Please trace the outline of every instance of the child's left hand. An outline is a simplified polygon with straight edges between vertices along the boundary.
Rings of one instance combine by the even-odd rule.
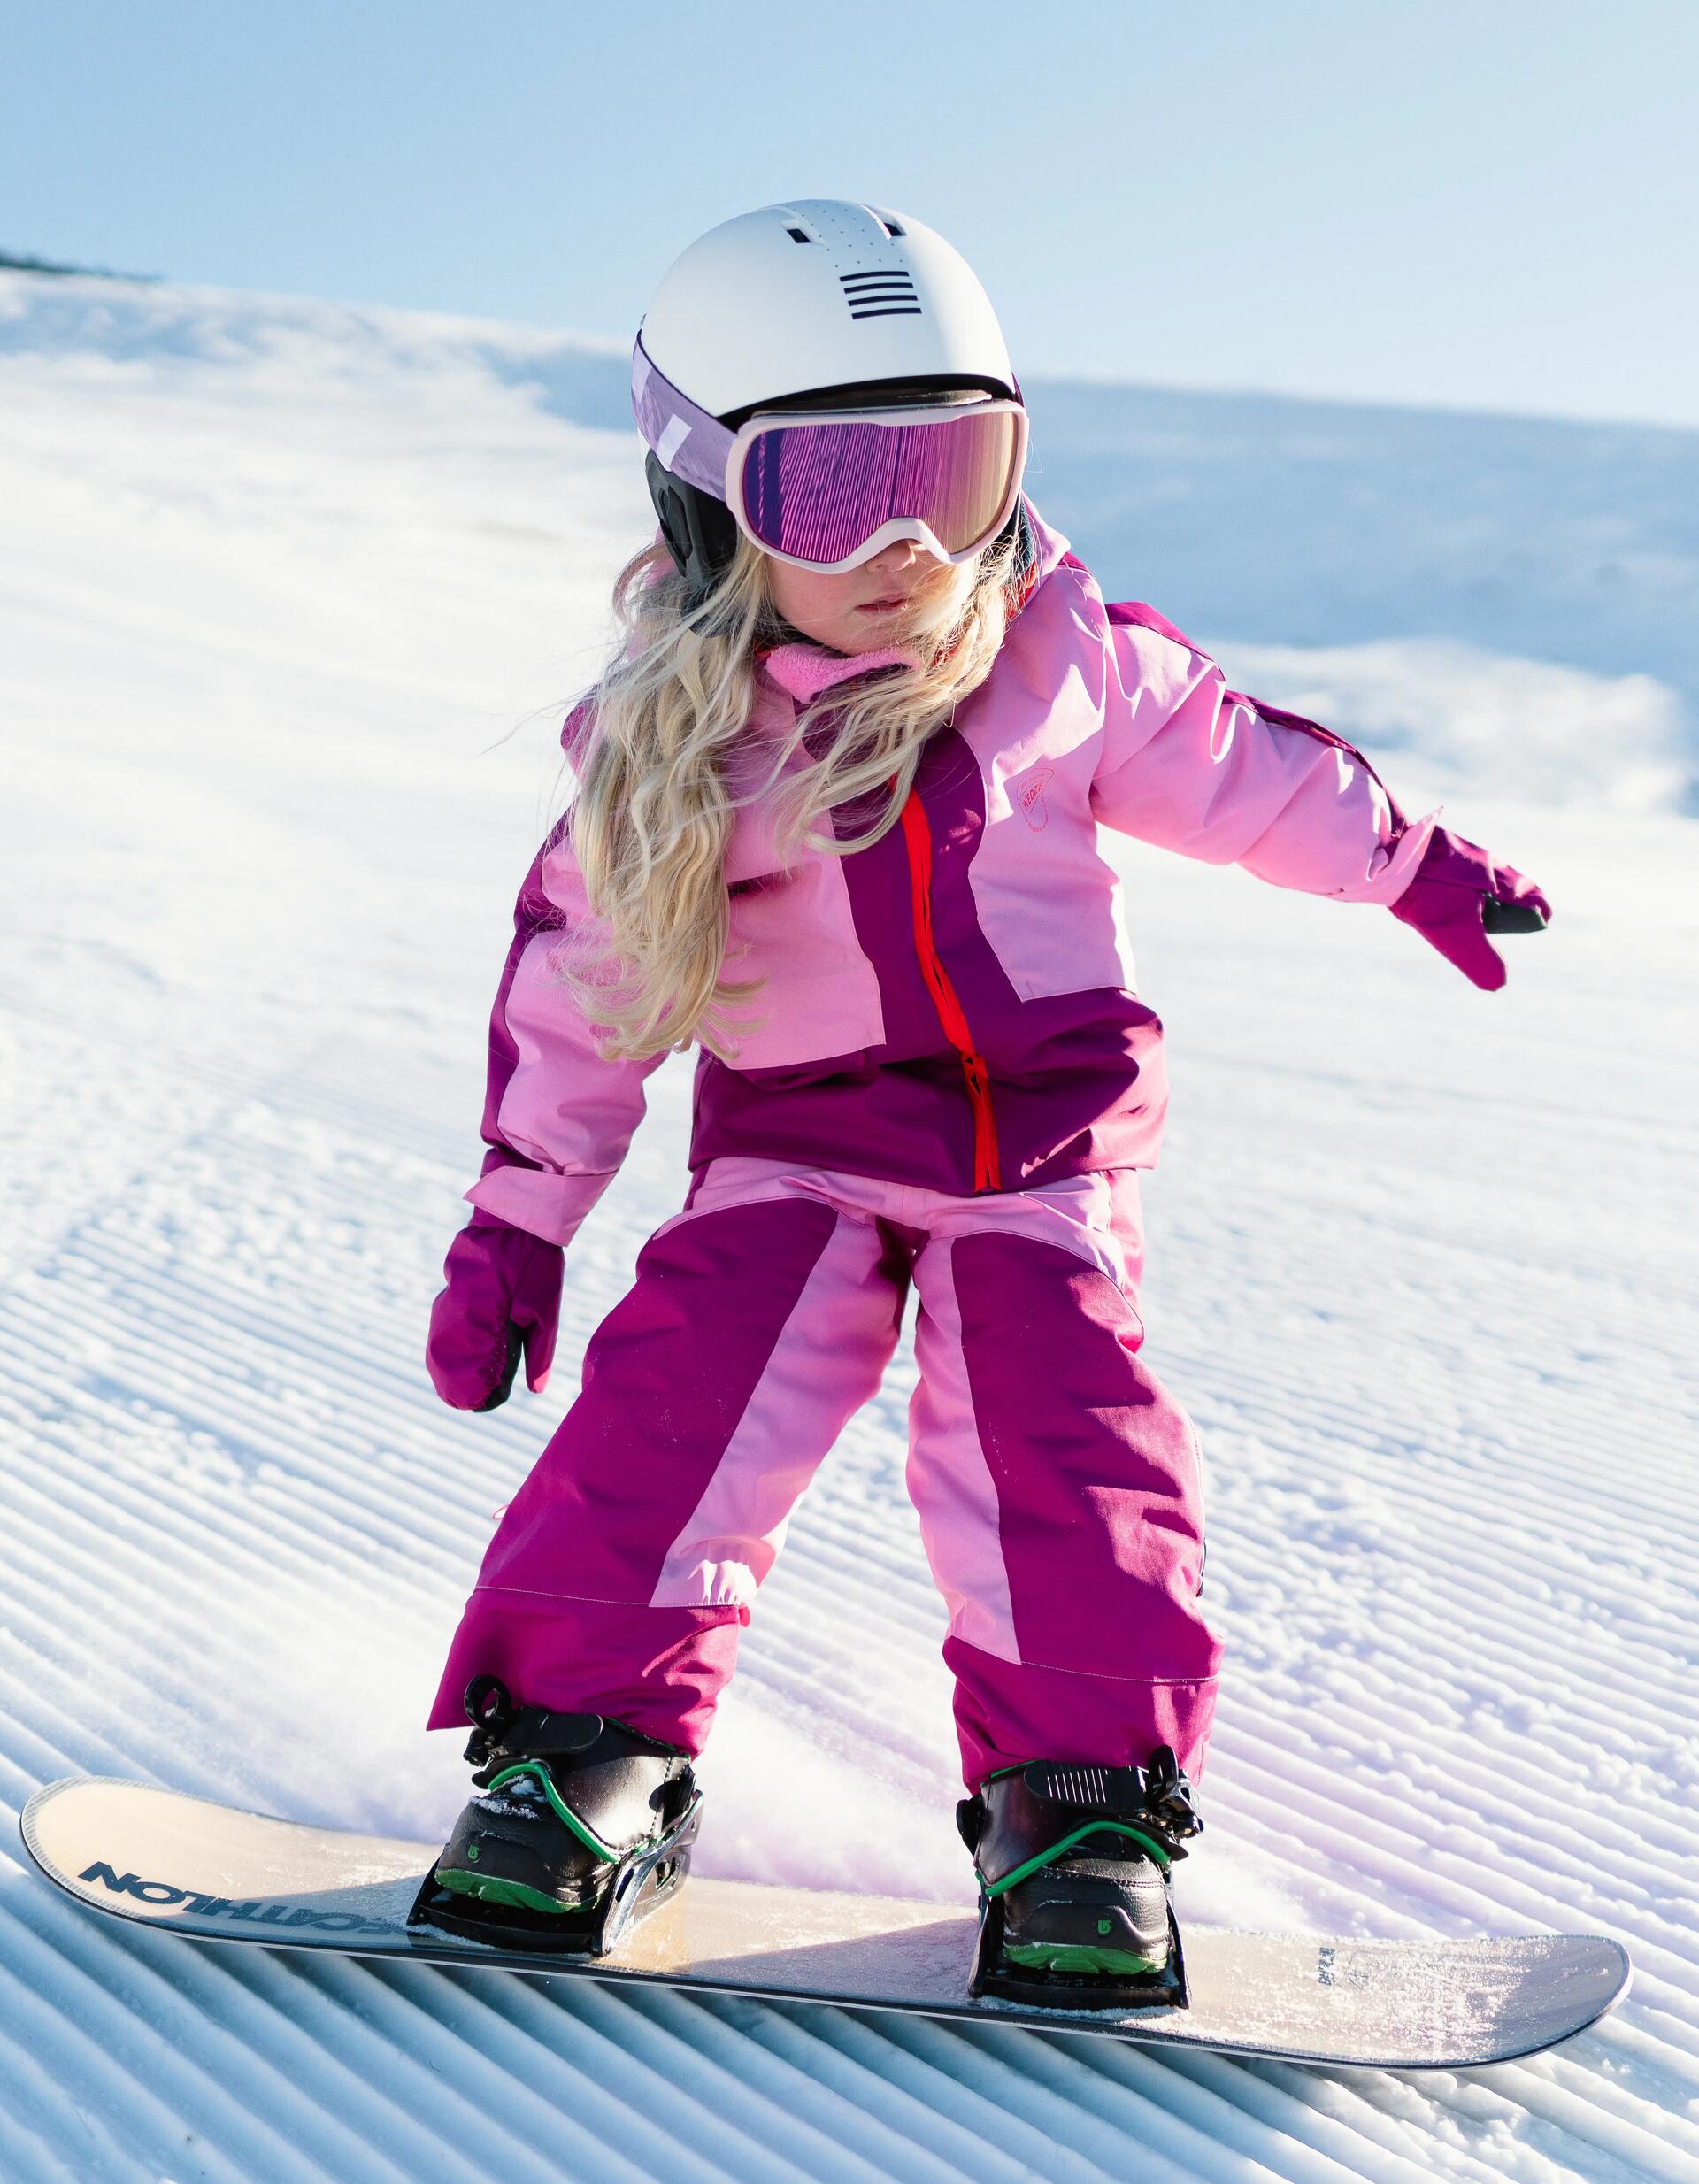
[[[1495,863],[1486,850],[1442,827],[1435,828],[1413,880],[1390,908],[1393,915],[1413,927],[1480,988],[1497,991],[1506,981],[1506,966],[1488,939],[1484,913],[1488,904],[1511,904],[1534,913],[1542,926],[1550,919],[1550,906],[1538,887],[1510,865]]]

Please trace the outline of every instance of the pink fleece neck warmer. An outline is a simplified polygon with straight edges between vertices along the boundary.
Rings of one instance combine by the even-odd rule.
[[[813,643],[792,642],[776,646],[765,655],[764,664],[774,681],[794,699],[806,705],[836,684],[884,667],[913,666],[913,656],[897,648],[888,648],[851,656],[838,655]]]

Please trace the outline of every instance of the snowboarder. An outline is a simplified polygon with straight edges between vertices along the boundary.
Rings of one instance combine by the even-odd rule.
[[[614,1903],[657,1902],[684,1876],[700,1804],[690,1771],[794,1503],[892,1356],[910,1284],[919,1294],[908,1480],[948,1623],[966,1798],[958,1810],[981,1888],[980,1988],[1084,2004],[1183,1996],[1167,1879],[1200,1826],[1191,1802],[1214,1707],[1219,1645],[1203,1610],[1203,1520],[1194,1428],[1141,1355],[1139,1170],[1154,1163],[1165,1103],[1159,1020],[1136,995],[1100,825],[1290,888],[1391,909],[1483,988],[1504,980],[1488,932],[1544,924],[1540,890],[1432,819],[1407,819],[1362,755],[1325,728],[1229,690],[1219,667],[1148,606],[1106,605],[1092,576],[1021,493],[1028,421],[996,318],[965,260],[921,222],[865,204],[802,200],[738,217],[694,242],[666,274],[636,341],[632,389],[660,533],[618,580],[624,645],[563,732],[580,787],[526,879],[491,1025],[484,1165],[432,1315],[428,1368],[444,1401],[482,1411],[549,1374],[566,1247],[624,1158],[652,1071],[670,1050],[698,1047],[688,1196],[642,1250],[634,1286],[589,1341],[580,1396],[502,1517],[450,1653],[430,1726],[472,1719],[475,1791],[437,1864],[428,1918],[527,1947],[593,1948]]]

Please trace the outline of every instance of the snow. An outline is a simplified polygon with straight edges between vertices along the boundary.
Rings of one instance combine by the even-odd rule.
[[[1695,436],[1052,386],[1034,397],[1056,445],[1042,503],[1110,584],[1211,635],[1237,681],[1367,737],[1394,783],[1541,879],[1559,909],[1548,935],[1505,941],[1511,985],[1481,996],[1396,923],[1119,845],[1144,989],[1168,1021],[1176,1095],[1168,1155],[1149,1184],[1149,1355],[1195,1413],[1211,1468],[1211,1588],[1232,1648],[1200,1846],[1181,1896],[1191,1920],[1386,1935],[1569,1928],[1615,1933],[1636,1956],[1635,1996],[1601,2029],[1533,2064],[1429,2078],[1255,2067],[1068,2039],[189,1948],[96,1925],[0,1851],[0,2173],[10,2179],[757,2178],[1687,2178],[1699,2154],[1699,1801],[1693,1419],[1694,726]],[[614,354],[559,336],[393,311],[22,275],[0,278],[0,723],[5,748],[0,899],[0,1800],[74,1769],[129,1773],[304,1818],[429,1836],[462,1795],[456,1740],[419,1733],[447,1635],[493,1519],[568,1401],[583,1343],[681,1188],[688,1066],[665,1066],[628,1165],[573,1251],[552,1390],[477,1419],[437,1405],[420,1369],[423,1320],[475,1157],[484,1020],[516,884],[553,804],[560,704],[594,670],[611,573],[647,526]],[[904,1356],[827,1465],[765,1594],[706,1767],[710,1871],[963,1898],[941,1621],[902,1491]]]

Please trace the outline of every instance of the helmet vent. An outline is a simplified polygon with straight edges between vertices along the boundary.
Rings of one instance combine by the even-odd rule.
[[[802,228],[796,226],[788,226],[786,231],[792,241],[800,244],[808,244],[814,240]]]
[[[878,216],[888,236],[901,239],[905,237],[905,231],[900,224],[891,219],[881,216]]]
[[[901,269],[880,273],[863,273],[839,276],[853,319],[890,315],[924,315],[910,273]]]

